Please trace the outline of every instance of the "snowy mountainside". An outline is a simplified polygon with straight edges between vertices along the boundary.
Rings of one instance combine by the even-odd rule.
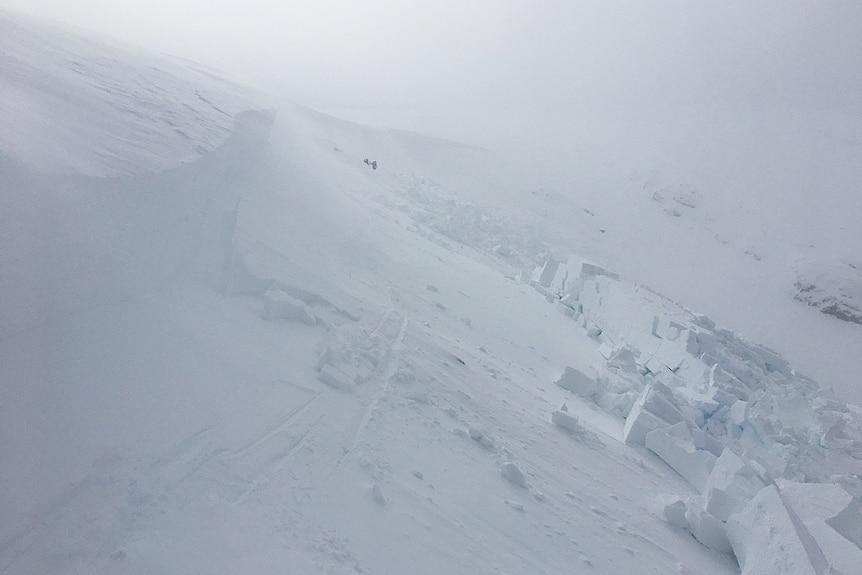
[[[208,73],[201,68],[184,65],[132,49],[111,47],[27,18],[0,11],[0,93],[5,109],[0,126],[0,149],[27,168],[40,172],[102,176],[133,175],[157,172],[191,161],[216,148],[230,133],[234,115],[249,106],[250,92]]]
[[[611,213],[573,206],[569,198],[525,187],[491,153],[411,134],[375,130],[269,100],[236,111],[224,136],[198,158],[140,172],[136,154],[112,156],[109,178],[79,166],[63,177],[32,165],[19,150],[26,134],[11,132],[1,149],[0,294],[0,573],[562,573],[685,573],[841,572],[860,550],[859,478],[860,412],[794,371],[789,362],[651,291],[577,257],[562,258],[576,241],[591,256],[613,250]],[[69,131],[88,122],[90,107],[82,97],[62,106]],[[139,60],[100,48],[115,64],[119,82]],[[166,117],[183,98],[160,99],[144,124]],[[115,134],[106,124],[86,142],[105,150]],[[528,208],[487,204],[495,191],[508,201],[529,195]],[[556,261],[532,279],[524,271],[550,254]],[[36,65],[29,74],[46,73],[40,85],[50,84],[53,67]],[[12,45],[9,53],[24,52],[41,64],[26,45]]]
[[[801,256],[796,266],[797,279],[794,283],[796,299],[815,307],[824,313],[848,322],[862,324],[862,264],[841,260],[826,262],[816,262]]]

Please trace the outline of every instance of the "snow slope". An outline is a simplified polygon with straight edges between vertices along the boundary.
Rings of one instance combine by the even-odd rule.
[[[0,125],[0,149],[26,168],[42,172],[99,176],[137,175],[162,171],[193,160],[216,148],[230,133],[233,115],[249,106],[249,93],[199,66],[181,65],[122,47],[106,48],[105,41],[87,39],[29,18],[4,13],[0,19],[0,35],[6,48],[0,55],[0,95],[5,106]]]
[[[600,262],[628,278],[646,284],[725,325],[781,352],[796,366],[849,401],[862,402],[860,385],[862,329],[839,320],[854,318],[860,302],[858,271],[862,231],[862,194],[858,193],[862,176],[862,115],[857,107],[846,109],[760,105],[754,100],[748,106],[658,108],[647,106],[572,106],[539,114],[498,113],[477,110],[461,128],[441,126],[444,118],[415,112],[394,120],[389,113],[347,109],[340,112],[386,126],[397,121],[506,151],[509,175],[502,186],[459,189],[458,193],[490,205],[510,219],[536,214],[518,230],[559,254],[579,253]]]
[[[860,413],[794,372],[785,361],[648,290],[567,259],[572,283],[532,282],[526,273],[543,253],[560,252],[532,214],[481,205],[491,189],[512,197],[524,190],[488,152],[410,134],[372,130],[288,104],[258,101],[224,119],[212,105],[196,111],[204,126],[219,126],[194,159],[166,149],[160,120],[195,102],[195,89],[173,88],[145,114],[139,100],[117,110],[116,122],[140,127],[147,136],[122,144],[113,121],[85,132],[104,102],[80,96],[54,100],[49,107],[70,134],[81,134],[74,162],[47,153],[36,161],[26,151],[33,134],[3,110],[4,139],[0,148],[0,294],[0,573],[560,573],[734,573],[781,565],[779,556],[751,547],[763,534],[732,522],[760,504],[766,532],[782,536],[773,543],[798,552],[788,572],[804,572],[805,561],[839,568],[834,550],[857,549]],[[124,84],[145,56],[93,47],[4,15],[17,34],[2,36],[4,57],[23,61],[33,99],[68,76],[69,66],[40,61],[53,42],[78,60],[110,59],[115,67],[103,77],[84,75],[86,85]],[[719,453],[737,452],[744,464],[720,476],[690,458],[712,462],[703,447],[680,444],[678,411],[684,428]],[[556,384],[567,365],[580,371],[595,391]],[[747,468],[771,485],[752,495],[739,486]],[[712,487],[732,497],[726,528]],[[200,73],[172,68],[178,85],[195,86]],[[704,347],[702,354],[677,346],[685,329]],[[166,86],[155,75],[137,77],[142,91]],[[631,439],[634,422],[650,433],[641,446]],[[787,467],[763,455],[780,444]],[[23,86],[3,66],[2,86]],[[576,216],[591,226],[597,216],[582,210]],[[602,248],[596,229],[584,246]],[[657,415],[655,389],[669,408]],[[136,153],[157,139],[152,156]]]

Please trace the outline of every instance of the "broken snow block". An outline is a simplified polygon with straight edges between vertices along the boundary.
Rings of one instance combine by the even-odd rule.
[[[581,278],[589,278],[602,275],[614,280],[619,281],[619,275],[613,272],[611,272],[597,265],[585,262],[583,262],[581,266],[580,275]]]
[[[540,285],[546,288],[550,288],[553,282],[559,268],[560,262],[551,256],[545,263],[540,272],[537,282]]]
[[[669,370],[668,369],[657,356],[652,356],[644,363],[644,367],[651,373],[656,374],[661,374]]]
[[[566,303],[561,300],[554,299],[553,303],[557,309],[562,312],[565,316],[569,317],[573,317],[575,314],[575,310],[570,306]]]
[[[667,387],[657,382],[646,387],[631,409],[626,419],[623,436],[625,443],[643,445],[647,434],[653,430],[667,427],[685,420],[684,416],[669,400],[671,393]]]
[[[623,393],[610,393],[604,394],[598,404],[609,413],[617,415],[622,418],[626,418],[626,415],[630,413],[633,405],[640,395],[637,391],[631,390]]]
[[[672,426],[651,431],[645,436],[645,446],[655,453],[699,491],[703,491],[717,458],[712,453],[696,448],[687,423],[680,422]]]
[[[722,553],[732,553],[732,549],[725,530],[723,522],[702,508],[701,503],[702,497],[692,498],[685,513],[685,519],[689,530],[696,539],[704,545],[709,548]]]
[[[577,294],[571,291],[571,290],[561,297],[560,302],[562,304],[574,311],[579,313],[583,311],[583,307],[577,300]]]
[[[657,315],[654,315],[651,328],[651,335],[659,339],[663,339],[663,334],[666,322],[662,320],[665,318],[661,318]]]
[[[799,521],[793,519],[782,501],[778,490],[773,484],[759,492],[741,512],[731,515],[725,525],[725,530],[741,569],[741,575],[821,575],[828,571],[821,552]]]
[[[270,289],[263,295],[264,303],[263,317],[268,320],[278,319],[299,321],[308,325],[316,325],[318,321],[306,303],[290,295],[279,289]]]
[[[504,479],[518,487],[525,488],[527,484],[526,479],[523,473],[514,463],[509,462],[504,464],[501,469],[501,473]]]
[[[725,418],[727,432],[728,436],[734,439],[738,439],[742,435],[747,417],[748,402],[740,400],[736,400],[730,407]]]
[[[616,370],[633,373],[637,372],[636,356],[640,356],[639,351],[629,346],[626,346],[614,351],[608,359],[608,367]]]
[[[633,405],[626,418],[623,433],[624,442],[628,444],[643,445],[647,434],[651,431],[658,429],[667,425],[665,421],[645,409],[641,401],[641,396]]]
[[[681,529],[688,529],[688,523],[686,519],[686,502],[680,497],[673,495],[659,495],[656,499],[658,506],[658,511],[668,524]]]
[[[862,533],[862,516],[852,496],[837,484],[779,482],[781,498],[796,514],[823,553],[828,564],[840,573],[852,573],[862,571],[862,550],[858,545],[858,535]]]
[[[605,360],[609,360],[613,355],[616,347],[612,344],[607,342],[603,342],[598,349],[599,353]]]
[[[578,418],[566,411],[559,410],[552,413],[551,419],[554,424],[566,430],[573,432],[577,432],[580,428]]]
[[[706,510],[724,522],[733,514],[742,510],[754,496],[764,488],[765,484],[760,478],[755,471],[730,449],[725,448],[717,460],[707,481],[704,493],[707,499]]]
[[[598,385],[595,379],[574,368],[567,366],[561,376],[555,383],[559,386],[576,394],[586,399],[592,400],[597,391]]]
[[[336,389],[344,391],[351,391],[355,386],[355,381],[345,373],[339,369],[329,364],[324,364],[318,374],[318,379],[322,382]]]
[[[862,507],[858,501],[856,499],[842,511],[830,519],[825,522],[845,538],[855,544],[858,548],[862,549]]]

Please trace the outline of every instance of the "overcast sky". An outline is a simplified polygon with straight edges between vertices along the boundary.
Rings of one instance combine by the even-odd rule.
[[[773,109],[778,106],[862,110],[862,0],[391,0],[75,0],[0,0],[2,6],[96,30],[138,45],[200,61],[312,107],[325,110],[371,108],[395,118],[425,109],[441,127],[446,121],[438,112],[451,109],[450,124],[463,123],[463,111],[478,110],[496,117],[590,113],[610,115],[656,109],[674,110],[748,107]]]

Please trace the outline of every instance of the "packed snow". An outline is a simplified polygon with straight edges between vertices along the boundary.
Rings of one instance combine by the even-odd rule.
[[[196,67],[98,43],[0,12],[0,85],[5,105],[0,115],[0,573],[645,573],[667,574],[853,573],[862,559],[862,409],[797,370],[793,359],[760,345],[615,269],[614,213],[596,211],[518,175],[492,152],[408,133],[371,129],[247,91]],[[693,189],[651,189],[655,226],[674,226],[708,203]],[[862,341],[859,325],[818,313],[854,345]],[[832,286],[813,266],[796,266],[803,285]],[[787,291],[785,304],[802,314],[817,313]],[[853,287],[855,263],[837,271]],[[746,265],[757,265],[759,252],[742,250]]]

